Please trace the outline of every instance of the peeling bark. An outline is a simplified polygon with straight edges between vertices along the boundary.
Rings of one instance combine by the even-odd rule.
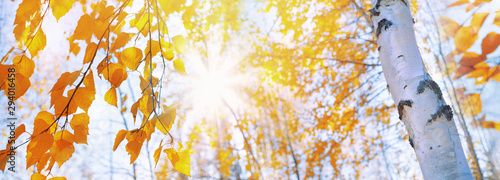
[[[412,15],[407,0],[373,0],[373,8],[370,12],[375,29],[382,68],[393,100],[397,103],[399,117],[404,123],[409,135],[409,143],[413,147],[425,179],[473,179],[472,175],[463,151],[451,109],[444,100],[439,86],[429,75],[423,63],[415,38]]]

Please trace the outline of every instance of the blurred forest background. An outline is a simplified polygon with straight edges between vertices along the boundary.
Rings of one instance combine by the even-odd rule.
[[[422,179],[420,169],[403,124],[398,118],[384,80],[369,16],[370,0],[315,1],[293,0],[202,0],[158,1],[98,0],[72,0],[69,6],[51,1],[25,0],[21,1],[0,1],[0,46],[1,64],[16,64],[16,56],[27,56],[33,63],[33,70],[29,76],[30,88],[16,101],[18,122],[24,124],[27,132],[34,132],[35,120],[41,111],[76,119],[76,113],[88,115],[88,134],[84,143],[74,144],[74,153],[61,162],[54,156],[48,166],[27,162],[28,153],[34,153],[27,144],[20,146],[16,155],[16,172],[0,171],[0,179],[28,179],[36,172],[48,177],[62,176],[71,179]],[[500,47],[500,1],[482,0],[412,0],[410,4],[415,22],[415,30],[421,53],[431,75],[441,87],[446,101],[451,105],[470,167],[477,179],[500,179]],[[85,79],[93,75],[94,95],[85,110],[80,103],[72,112],[61,111],[68,101],[58,101],[54,96],[57,85],[68,97],[81,80],[87,89],[91,87]],[[126,138],[129,144],[116,142],[121,132],[151,127],[162,132],[153,133],[133,152],[128,145],[135,139]],[[9,130],[7,126],[7,96],[0,96],[1,149],[7,145]],[[121,23],[116,23],[117,31],[101,30],[102,37],[96,32],[115,15]],[[139,49],[141,61],[127,64],[128,51]],[[23,5],[33,5],[34,16],[17,9]],[[39,32],[43,32],[43,40],[37,39],[38,48],[27,45],[30,39],[40,38]],[[29,139],[30,134],[24,132],[16,142],[16,146]],[[56,123],[63,130],[68,121],[63,119]],[[60,78],[77,71],[73,80]],[[158,128],[160,122],[170,124],[169,129]],[[189,165],[186,169],[175,165],[177,161]],[[94,57],[89,58],[90,47],[96,48]],[[67,81],[69,87],[58,85],[59,81]],[[147,101],[154,107],[143,106],[141,101]],[[159,43],[160,47],[153,46],[152,41]],[[170,153],[179,154],[176,160]]]

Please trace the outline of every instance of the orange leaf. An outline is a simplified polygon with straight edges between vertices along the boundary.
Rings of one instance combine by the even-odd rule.
[[[35,118],[34,123],[34,128],[32,136],[36,136],[41,133],[47,129],[48,129],[48,133],[50,133],[51,134],[55,132],[57,125],[53,114],[46,111],[40,111]],[[50,125],[50,129],[49,127]]]
[[[66,130],[61,130],[63,131],[57,131],[54,136],[54,141],[55,145],[53,145],[51,149],[50,147],[50,152],[52,156],[60,167],[61,167],[63,163],[67,161],[71,157],[75,150],[73,144],[75,139],[73,134]]]
[[[86,64],[92,61],[97,50],[97,44],[96,44],[92,42],[93,43],[91,43],[87,46],[85,55],[84,59],[83,64]]]
[[[15,86],[14,92],[14,100],[18,100],[17,99],[25,94],[31,85],[29,78],[20,73],[19,74],[15,73],[15,78],[12,77],[8,78],[8,70],[11,68],[15,68],[15,66],[9,65],[0,65],[0,70],[4,70],[0,73],[0,81],[4,81],[0,85],[2,91],[3,88],[5,96],[9,96],[9,92],[8,88],[12,86]]]
[[[47,163],[51,157],[52,156],[48,153],[44,153],[46,154],[43,154],[42,158],[39,160],[36,166],[40,171],[44,169],[47,164]],[[49,167],[50,168],[53,166]]]
[[[122,32],[119,33],[117,37],[113,43],[111,50],[111,51],[115,51],[117,49],[121,48],[126,45],[126,44],[130,39],[132,37],[130,33]]]
[[[102,74],[104,78],[108,80],[111,84],[113,88],[114,87],[116,88],[120,86],[123,81],[127,79],[127,73],[125,69],[126,67],[121,63],[111,63],[106,66],[105,63],[107,62],[103,61],[100,65],[102,64],[103,65],[102,69],[99,69],[99,65],[97,70],[101,70],[100,74]]]
[[[73,115],[73,119],[71,120],[70,125],[74,132],[75,143],[83,144],[87,144],[87,136],[89,135],[88,130],[89,119],[90,117],[85,113],[79,113],[81,114],[77,114]]]
[[[187,75],[187,73],[186,73],[183,61],[181,59],[177,59],[173,61],[173,63],[174,67],[179,74],[183,75]]]
[[[57,21],[69,11],[72,7],[75,0],[64,0],[62,1],[50,1],[50,6],[52,10],[52,12]]]
[[[18,56],[13,59],[13,64],[16,65],[16,74],[21,74],[25,77],[31,77],[34,72],[35,66],[35,65],[34,61],[30,59],[26,56],[22,55],[23,56]]]
[[[54,105],[54,101],[53,103],[54,97],[55,95],[59,96],[63,96],[62,95],[66,86],[71,85],[75,82],[78,77],[80,72],[81,71],[75,71],[71,73],[67,72],[66,72],[61,75],[50,91],[52,96],[51,107]]]
[[[488,34],[487,35],[483,40],[481,45],[482,49],[482,52],[484,55],[492,53],[496,49],[497,49],[500,44],[500,35],[494,32],[492,32]]]
[[[30,53],[32,58],[36,56],[37,56],[38,52],[39,51],[44,49],[46,45],[46,36],[42,29],[40,28],[33,38],[29,44],[28,49]]]
[[[88,74],[85,78],[83,84],[84,82],[85,87],[88,87],[90,90],[95,92],[95,86],[94,81],[93,74],[92,70],[89,70]]]
[[[105,97],[105,101],[109,104],[114,106],[117,107],[117,97],[116,88],[113,87],[111,88],[106,92]]]
[[[462,58],[459,62],[460,65],[472,66],[476,64],[485,60],[486,58],[486,56],[477,54],[478,53],[470,52],[465,52],[462,57]]]
[[[33,165],[40,160],[47,150],[49,150],[53,144],[54,140],[54,136],[47,132],[45,132],[41,134],[34,134],[34,136],[31,140],[27,146],[27,153],[26,155],[27,167],[29,167]]]
[[[143,56],[142,52],[139,48],[133,47],[129,47],[124,50],[121,55],[122,61],[125,66],[132,70],[135,70],[142,60]]]
[[[461,5],[464,4],[468,4],[469,2],[469,0],[458,0],[458,1],[447,6],[446,8],[448,8]]]
[[[159,115],[159,120],[156,121],[156,128],[166,135],[170,130],[175,120],[176,114],[176,110],[174,106],[167,106],[163,105],[163,111],[161,115]]]
[[[73,39],[76,39],[85,40],[89,42],[92,35],[93,31],[96,27],[94,19],[89,15],[87,14],[83,14],[85,15],[82,15],[78,22],[77,28],[76,26],[73,36]]]
[[[70,105],[71,108],[79,107],[86,112],[88,112],[88,110],[92,103],[95,98],[95,91],[88,87],[80,87],[78,89],[73,97],[73,98]],[[73,94],[75,90],[76,89],[70,89],[72,90],[68,90],[68,95],[70,98]]]
[[[142,145],[146,138],[146,134],[144,131],[140,130],[134,130],[130,132],[132,133],[128,133],[126,137],[128,141],[128,142],[125,148],[126,148],[126,150],[131,156],[130,158],[131,164],[136,160],[141,150]]]
[[[145,50],[145,54],[149,53],[149,52],[151,49],[151,53],[152,57],[156,56],[160,50],[160,49],[159,45],[160,46],[158,41],[152,40],[153,41],[148,40],[147,46]],[[147,56],[146,59],[149,59],[149,56]],[[150,44],[152,47],[150,50]]]
[[[113,147],[113,151],[115,151],[120,143],[123,141],[128,132],[129,131],[124,130],[120,130],[117,134],[115,138],[114,146]]]
[[[139,100],[135,102],[131,107],[131,112],[133,116],[134,120],[135,123],[135,119],[137,114],[138,107],[139,109],[140,102],[142,98],[139,98],[141,99],[137,99]]]
[[[57,117],[61,116],[65,116],[70,115],[76,112],[78,107],[78,103],[74,100],[76,99],[71,99],[71,103],[70,100],[70,98],[65,96],[61,96],[54,99],[54,108],[55,114]],[[75,90],[71,89],[73,90],[67,91],[72,93]]]

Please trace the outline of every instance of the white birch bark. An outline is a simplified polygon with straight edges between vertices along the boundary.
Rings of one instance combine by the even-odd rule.
[[[473,179],[473,177],[464,154],[450,106],[444,102],[440,88],[427,72],[418,49],[414,33],[413,20],[407,0],[372,0],[374,7],[370,11],[375,30],[380,58],[385,78],[392,97],[397,106],[399,117],[404,123],[409,135],[409,143],[414,149],[422,172],[425,179]]]

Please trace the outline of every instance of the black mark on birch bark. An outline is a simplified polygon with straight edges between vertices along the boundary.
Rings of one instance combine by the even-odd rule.
[[[381,49],[381,46],[379,46],[378,49],[379,53]]]
[[[376,2],[375,7],[377,9],[379,9],[381,1],[382,0],[377,0],[377,4]]]
[[[409,138],[409,144],[410,144],[413,149],[414,147],[414,146],[412,138]]]
[[[369,10],[370,16],[379,16],[380,15],[380,11],[376,10],[378,9],[373,8]]]
[[[441,116],[443,116],[449,121],[451,121],[453,117],[453,115],[451,107],[448,105],[441,105],[438,110],[433,114],[432,114],[430,119],[428,120],[427,124],[429,124],[431,123]]]
[[[386,30],[392,25],[392,22],[384,18],[385,19],[383,19],[378,22],[378,26],[376,32],[376,34],[377,38],[378,38],[382,30],[382,27],[385,31]]]
[[[404,106],[409,106],[411,109],[413,101],[411,100],[402,100],[400,101],[399,102],[397,107],[398,109],[399,119],[402,120],[403,114]]]
[[[404,57],[404,55],[399,55],[397,58],[399,59],[400,58]]]
[[[420,82],[417,88],[417,95],[423,93],[425,90],[425,88],[428,88],[434,92],[440,100],[444,98],[442,98],[442,93],[437,83],[431,79],[425,79],[427,80],[420,81]]]

